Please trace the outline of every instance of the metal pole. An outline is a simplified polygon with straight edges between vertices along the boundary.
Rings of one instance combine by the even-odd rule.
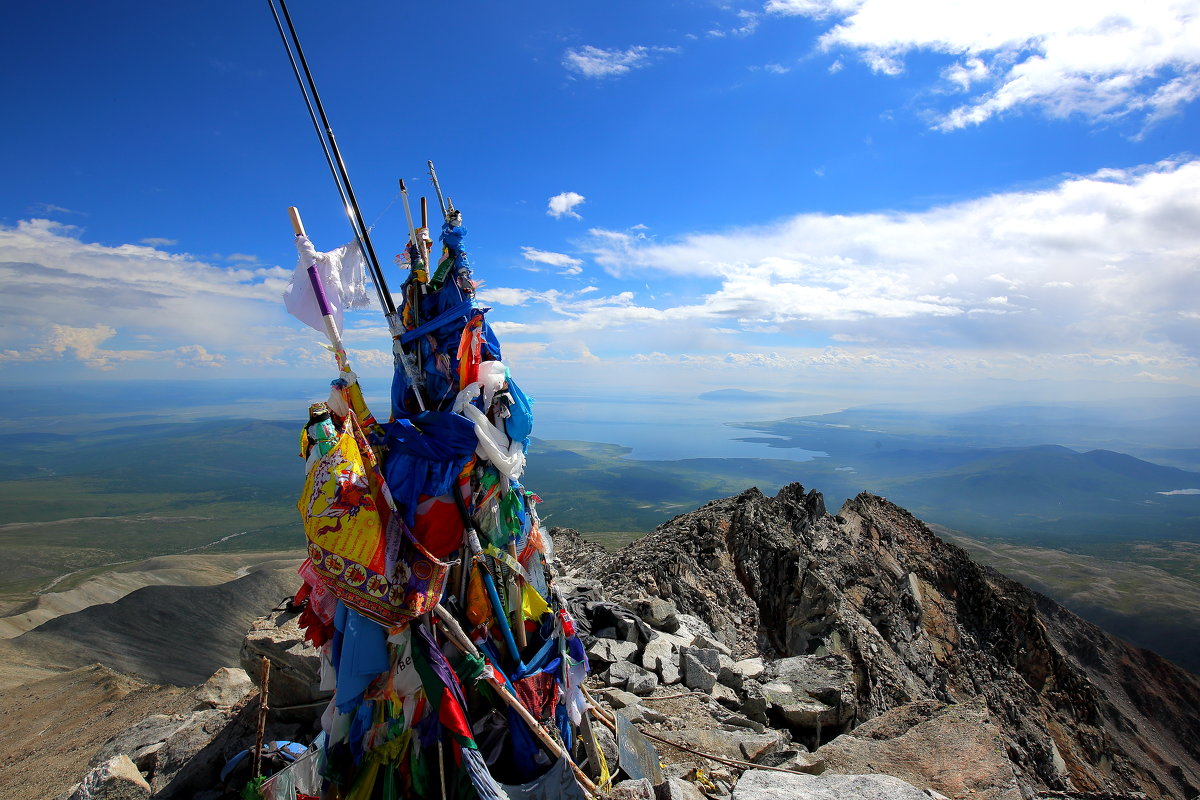
[[[444,219],[448,218],[447,210],[447,206],[442,193],[436,174],[433,163],[430,159],[427,163],[430,176],[437,195]]]
[[[358,203],[334,134],[322,104],[312,74],[305,57],[286,4],[286,0],[279,0],[282,11],[289,31],[313,101],[319,115],[347,197],[353,226],[365,247],[365,253],[375,281],[380,292],[385,314],[390,318],[394,318],[396,309],[388,288]]]

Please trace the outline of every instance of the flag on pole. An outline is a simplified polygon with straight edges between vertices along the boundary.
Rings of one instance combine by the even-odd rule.
[[[323,253],[316,250],[306,235],[298,235],[295,241],[299,256],[297,266],[283,295],[286,309],[300,321],[320,332],[325,332],[322,313],[307,272],[308,268],[315,264],[339,333],[343,330],[343,311],[373,307],[373,303],[365,282],[365,262],[357,242],[351,242],[337,249]]]

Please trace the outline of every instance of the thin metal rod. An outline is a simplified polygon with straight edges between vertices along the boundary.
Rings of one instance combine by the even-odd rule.
[[[447,211],[447,206],[435,171],[433,162],[430,159],[427,163],[430,176],[437,195],[444,219],[448,218]]]
[[[280,6],[294,45],[296,54],[303,71],[313,102],[321,120],[327,140],[348,199],[352,222],[361,241],[365,248],[369,267],[379,290],[385,313],[388,317],[394,317],[396,310],[353,189],[333,131],[322,103],[285,1],[279,0]]]
[[[365,248],[350,212],[350,204],[335,165],[327,142],[321,131],[321,127],[302,76],[273,0],[267,0],[298,85],[301,91],[308,112],[328,167],[333,178],[344,209],[349,217],[355,237],[365,254]]]
[[[361,252],[366,253],[365,243],[352,214],[350,203],[330,151],[329,145],[322,132],[321,127],[292,49],[273,1],[268,0],[269,5],[284,47],[287,54],[319,142],[334,181],[345,212]],[[374,273],[372,270],[372,279],[382,308],[387,308],[384,291],[374,279]]]
[[[404,180],[400,178],[399,183],[401,196],[408,226],[410,242],[417,251],[423,254],[424,247],[419,243],[414,222],[409,203],[407,189]]]

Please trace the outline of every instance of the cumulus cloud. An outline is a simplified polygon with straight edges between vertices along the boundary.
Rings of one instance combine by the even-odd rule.
[[[543,264],[558,268],[560,274],[574,276],[582,273],[582,260],[565,254],[549,251],[545,251],[527,246],[522,246],[523,258],[531,262]]]
[[[482,303],[489,305],[520,306],[526,304],[534,294],[531,290],[515,288],[493,287],[484,287],[478,291],[477,296]]]
[[[113,348],[103,346],[119,334],[115,328],[102,324],[91,327],[77,327],[59,324],[51,324],[45,339],[22,349],[8,349],[0,352],[0,362],[38,362],[72,360],[86,367],[102,371],[111,371],[128,362],[157,362],[161,364],[173,363],[178,368],[223,366],[227,358],[222,354],[209,352],[201,345],[195,344],[157,350],[153,349]]]
[[[583,47],[568,49],[564,54],[562,63],[567,70],[583,77],[597,79],[616,77],[650,65],[658,55],[680,52],[678,48],[666,47],[633,46],[623,50],[617,49],[608,50],[589,45]]]
[[[149,369],[162,366],[211,368],[263,356],[262,364],[271,364],[283,347],[311,350],[328,364],[330,356],[318,347],[314,335],[291,328],[279,298],[292,270],[273,266],[218,267],[190,256],[173,254],[142,244],[107,246],[84,241],[77,228],[42,219],[0,227],[0,278],[6,289],[0,296],[0,313],[10,324],[0,327],[0,362],[63,361],[101,370],[131,367],[140,361]]]
[[[581,219],[580,215],[574,211],[575,207],[585,202],[586,198],[575,192],[564,192],[549,198],[548,203],[547,214],[556,218],[567,216],[577,219]]]
[[[961,3],[954,0],[770,0],[765,7],[769,13],[805,16],[831,24],[819,41],[825,50],[853,50],[876,72],[893,75],[903,72],[905,55],[922,52],[935,53],[951,60],[942,73],[947,90],[966,96],[966,100],[940,115],[935,127],[948,131],[982,123],[1007,111],[1031,107],[1057,119],[1077,114],[1098,120],[1134,116],[1149,124],[1194,100],[1200,92],[1200,16],[1191,0],[1148,0],[1134,4],[1117,0],[1047,3],[1036,0],[1010,0],[1006,2]]]
[[[640,239],[623,232],[593,228],[587,248],[610,276],[641,281],[710,279],[716,286],[691,300],[664,307],[626,293],[606,296],[601,304],[563,304],[554,325],[577,331],[627,325],[701,324],[738,329],[747,334],[808,330],[852,340],[945,350],[1005,351],[1010,365],[1032,354],[1046,354],[1091,367],[1112,366],[1160,375],[1195,366],[1200,355],[1200,316],[1188,316],[1190,300],[1200,293],[1200,162],[1180,161],[1064,178],[1057,186],[1038,191],[1004,193],[915,212],[884,212],[849,215],[805,214],[755,228],[691,234],[667,243]]]

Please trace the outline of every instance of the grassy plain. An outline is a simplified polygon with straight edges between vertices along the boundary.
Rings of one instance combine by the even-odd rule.
[[[1155,647],[1197,670],[1200,656],[1177,642],[1200,639],[1200,496],[1158,493],[1200,486],[1200,474],[1107,451],[1080,452],[1061,446],[993,447],[992,441],[938,429],[935,421],[910,421],[897,433],[873,427],[883,420],[843,416],[753,424],[765,444],[822,451],[829,455],[806,462],[765,458],[703,458],[651,461],[631,458],[629,447],[588,442],[533,440],[525,484],[546,499],[540,510],[548,524],[572,527],[613,548],[632,540],[678,514],[753,486],[770,495],[792,480],[824,492],[831,512],[860,489],[884,495],[926,520],[955,529],[973,555],[1136,642]],[[8,568],[0,574],[0,613],[11,613],[38,594],[69,589],[99,574],[158,555],[301,550],[304,541],[294,503],[302,481],[302,463],[296,453],[299,420],[201,418],[179,422],[148,414],[55,428],[55,434],[9,430],[0,459],[0,554]]]

